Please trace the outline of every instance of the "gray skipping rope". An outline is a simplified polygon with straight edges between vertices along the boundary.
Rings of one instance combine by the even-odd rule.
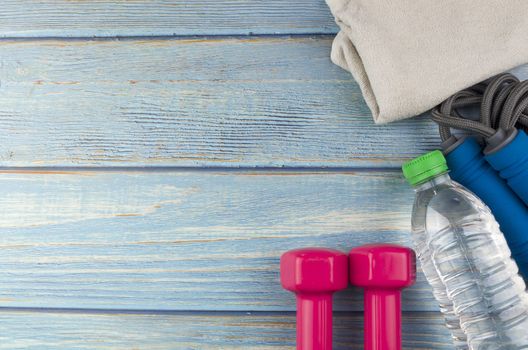
[[[446,151],[457,142],[458,138],[451,133],[451,129],[463,130],[484,138],[489,147],[495,148],[516,134],[516,127],[528,129],[528,80],[521,82],[513,75],[509,73],[504,73],[455,94],[436,107],[432,111],[432,118],[439,126],[439,132],[443,142],[442,146]],[[480,120],[474,120],[460,112],[462,108],[480,105]]]

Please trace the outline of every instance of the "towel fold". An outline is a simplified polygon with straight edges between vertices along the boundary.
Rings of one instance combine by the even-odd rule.
[[[458,91],[475,84],[492,76],[528,62],[528,0],[522,0],[419,0],[387,0],[383,1],[369,0],[326,0],[340,28],[332,46],[331,58],[334,63],[351,72],[359,85],[376,123],[385,123],[414,116],[426,111]]]

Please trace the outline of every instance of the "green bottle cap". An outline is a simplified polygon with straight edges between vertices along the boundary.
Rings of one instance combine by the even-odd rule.
[[[412,185],[420,184],[432,178],[433,177],[448,171],[446,161],[441,151],[437,150],[427,153],[408,162],[403,164],[402,168],[404,176],[408,181]]]

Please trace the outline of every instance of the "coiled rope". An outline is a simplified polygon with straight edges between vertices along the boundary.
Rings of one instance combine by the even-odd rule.
[[[505,73],[494,77],[484,82],[459,92],[450,97],[432,110],[432,118],[439,126],[439,132],[443,142],[456,137],[451,133],[451,129],[463,130],[483,137],[487,140],[501,130],[508,132],[516,127],[528,129],[528,81],[521,82],[513,74]],[[480,105],[480,119],[476,121],[463,114],[460,109]]]

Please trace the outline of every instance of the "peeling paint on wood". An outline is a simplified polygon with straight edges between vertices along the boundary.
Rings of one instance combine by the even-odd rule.
[[[333,65],[328,59],[331,38],[281,38],[197,40],[101,41],[48,41],[0,42],[2,65],[0,69],[0,116],[4,132],[0,134],[0,166],[222,166],[231,167],[287,166],[378,167],[397,166],[404,160],[437,146],[439,142],[435,125],[423,118],[384,126],[375,126],[357,85],[348,73]]]
[[[0,349],[36,349],[40,350],[71,349],[142,349],[146,350],[193,349],[290,349],[295,346],[295,318],[294,314],[226,313],[174,314],[86,313],[81,312],[67,313],[59,313],[51,311],[27,312],[0,311]],[[419,350],[440,349],[452,349],[451,341],[438,313],[406,313],[403,318],[403,348]],[[362,318],[358,313],[340,314],[334,316],[334,349],[362,349]]]
[[[197,1],[175,0],[137,0],[131,1],[97,0],[86,1],[74,0],[3,0],[0,15],[0,37],[87,37],[144,36],[219,35],[336,33],[337,27],[324,0],[291,0],[287,1],[277,0],[207,0]]]
[[[0,174],[0,267],[0,296],[3,306],[189,310],[294,310],[293,295],[282,290],[278,281],[278,263],[281,252],[301,246],[328,246],[346,251],[357,245],[379,241],[409,244],[410,216],[413,193],[399,173],[370,172],[350,173],[314,173],[280,176],[236,173],[194,172],[166,172],[120,173],[92,172],[90,176],[78,176],[74,174]],[[437,309],[428,286],[420,273],[418,284],[404,294],[404,310],[432,311]],[[361,293],[351,289],[337,298],[336,310],[362,310]]]

